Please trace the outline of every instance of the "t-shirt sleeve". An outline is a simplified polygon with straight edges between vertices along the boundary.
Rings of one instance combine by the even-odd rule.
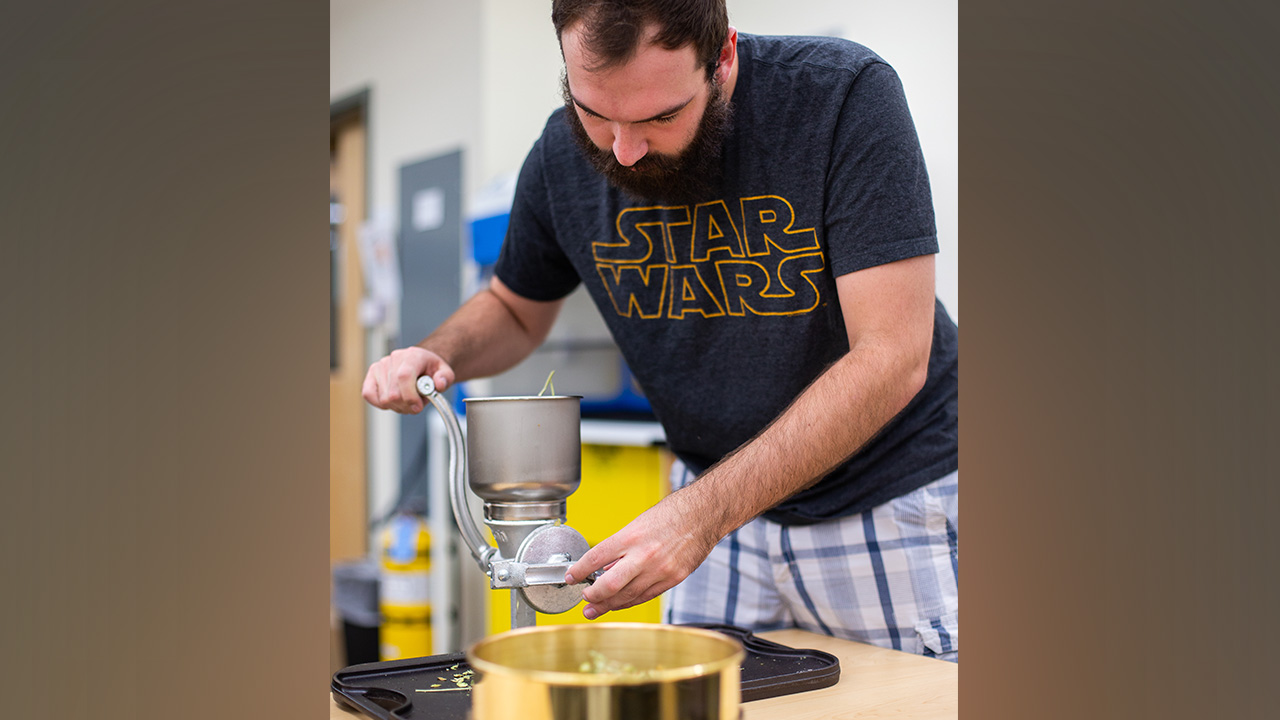
[[[529,299],[541,301],[557,300],[571,293],[581,281],[578,274],[559,245],[554,232],[542,158],[542,139],[532,147],[519,174],[508,227],[495,269],[495,275],[514,292]]]
[[[838,119],[827,183],[826,227],[832,270],[835,276],[916,256],[938,252],[935,219],[928,176],[920,144],[900,80],[890,65],[875,61],[862,69],[851,85]]]

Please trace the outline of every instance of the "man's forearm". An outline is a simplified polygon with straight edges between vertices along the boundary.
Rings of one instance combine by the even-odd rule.
[[[928,358],[906,357],[887,346],[864,340],[824,372],[766,429],[716,464],[682,492],[686,497],[671,497],[689,512],[697,512],[710,521],[720,538],[795,493],[811,485],[859,449],[904,408],[924,384]]]
[[[456,382],[498,374],[513,367],[530,354],[541,342],[543,338],[534,334],[520,322],[507,305],[488,288],[474,295],[433,332],[418,345],[441,356],[455,372]]]

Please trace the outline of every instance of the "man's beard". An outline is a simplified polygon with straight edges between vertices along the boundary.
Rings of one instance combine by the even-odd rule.
[[[732,127],[732,105],[723,99],[720,85],[710,81],[707,105],[694,136],[687,148],[677,155],[649,152],[629,168],[618,163],[611,148],[602,150],[591,140],[576,112],[566,78],[562,78],[562,87],[567,109],[566,118],[576,143],[593,168],[605,176],[610,184],[642,200],[684,205],[706,200],[714,193],[720,182],[722,146]]]

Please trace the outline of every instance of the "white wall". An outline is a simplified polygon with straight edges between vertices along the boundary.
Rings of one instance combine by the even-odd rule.
[[[449,0],[330,0],[330,102],[369,89],[368,142],[369,215],[394,218],[398,210],[398,174],[400,165],[463,148],[463,193],[471,193],[484,176],[477,171],[481,138],[478,121],[481,95],[479,40],[482,28],[480,6],[474,3]],[[367,408],[370,517],[377,517],[386,512],[396,498],[399,485],[399,426],[395,414]],[[371,334],[367,353],[371,362],[385,353],[386,336],[376,332]],[[377,548],[376,538],[370,537],[370,548]]]
[[[476,151],[481,141],[478,120],[481,93],[479,41],[481,34],[481,14],[479,4],[449,0],[330,0],[330,101],[367,88],[371,91],[370,124],[370,196],[372,212],[396,212],[398,168],[405,163],[464,148],[464,186],[470,191],[481,179]]]
[[[921,140],[931,178],[941,251],[937,259],[937,294],[957,321],[958,316],[958,0],[796,0],[728,0],[730,23],[741,31],[759,34],[820,34],[844,37],[866,45],[895,67],[902,79]],[[518,170],[529,147],[540,133],[547,115],[560,104],[559,83],[562,62],[550,20],[550,1],[484,0],[481,52],[482,110],[479,172],[488,180]]]
[[[489,179],[518,170],[531,146],[540,134],[548,115],[561,104],[559,80],[563,64],[550,19],[551,0],[482,0],[484,31],[481,42],[482,144],[480,155],[480,172]]]

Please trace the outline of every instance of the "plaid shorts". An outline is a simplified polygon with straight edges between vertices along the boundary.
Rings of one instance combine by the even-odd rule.
[[[759,631],[798,627],[809,631],[958,662],[958,471],[861,514],[810,525],[784,526],[758,517],[724,538],[695,572],[665,594],[666,623],[725,623]],[[672,469],[673,487],[682,487],[694,477],[678,460]]]

